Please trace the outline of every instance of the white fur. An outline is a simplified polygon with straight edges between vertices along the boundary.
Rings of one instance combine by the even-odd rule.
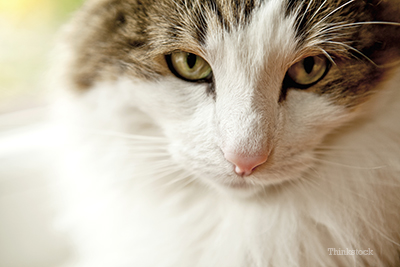
[[[83,95],[70,97],[62,106],[71,140],[67,147],[62,170],[63,183],[59,193],[64,196],[65,220],[73,235],[77,249],[77,259],[70,265],[88,267],[131,266],[156,267],[219,266],[224,267],[275,266],[390,266],[398,257],[400,198],[398,192],[400,184],[400,125],[398,121],[400,97],[398,82],[387,83],[371,102],[352,113],[331,103],[328,98],[292,89],[283,105],[276,105],[283,77],[288,66],[297,58],[292,18],[283,18],[280,1],[268,1],[258,12],[250,25],[230,34],[209,36],[204,57],[211,64],[216,80],[217,100],[205,94],[205,86],[185,82],[173,77],[154,83],[122,77],[115,82],[100,83]],[[273,147],[277,161],[244,180],[233,172],[233,166],[225,160],[221,151],[224,146],[245,153],[256,153]],[[375,256],[329,256],[328,248],[372,249]],[[323,154],[315,154],[314,150],[321,144],[329,149]],[[349,124],[326,137],[327,133],[345,123]]]

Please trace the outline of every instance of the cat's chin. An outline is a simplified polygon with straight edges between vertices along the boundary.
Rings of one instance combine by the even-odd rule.
[[[237,182],[232,183],[225,183],[214,185],[219,192],[236,197],[243,198],[249,198],[254,196],[260,193],[265,188],[261,185],[257,185],[251,184],[244,182]]]
[[[233,196],[243,198],[248,198],[257,195],[261,192],[263,192],[268,185],[252,183],[244,179],[242,180],[238,180],[227,182],[223,182],[213,183],[213,187],[217,189],[217,191],[221,192],[224,194],[232,195]]]
[[[292,175],[294,176],[279,177],[272,179],[258,179],[243,177],[236,179],[235,178],[229,181],[223,181],[213,182],[213,187],[219,191],[223,193],[246,198],[261,194],[271,190],[271,188],[279,188],[284,187],[289,184],[293,184],[296,180],[301,179],[302,175]]]
[[[237,190],[252,190],[256,187],[258,187],[258,185],[254,185],[247,182],[243,180],[244,181],[238,181],[227,183],[222,183],[222,186],[230,189]]]

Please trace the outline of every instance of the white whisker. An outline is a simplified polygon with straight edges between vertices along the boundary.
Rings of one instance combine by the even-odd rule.
[[[149,171],[139,172],[135,174],[135,179],[145,179],[148,183],[144,182],[141,184],[145,185],[148,185],[157,181],[163,180],[164,179],[169,176],[173,175],[175,173],[182,172],[182,169],[175,167],[170,167],[168,168],[159,168],[155,170],[151,171]],[[128,180],[133,180],[131,179],[130,179]]]
[[[355,48],[342,42],[328,41],[326,43],[339,45],[347,48],[350,50],[354,51],[358,54],[362,56],[366,59],[372,64],[376,67],[381,67],[378,65],[367,56],[363,53]]]
[[[333,32],[337,30],[340,30],[344,28],[354,27],[358,27],[364,25],[383,25],[396,26],[400,26],[400,23],[394,22],[376,21],[368,21],[364,22],[359,22],[349,23],[341,25],[331,27],[327,27],[327,28],[319,32],[319,33],[324,34],[328,32]]]
[[[325,160],[318,158],[313,158],[314,161],[320,162],[333,165],[349,168],[363,170],[376,170],[385,168],[388,166],[384,166],[366,167],[356,166],[348,165],[336,162]]]
[[[165,155],[169,155],[169,154],[165,149],[161,148],[157,148],[139,147],[121,147],[120,150],[126,151],[135,152],[139,153],[146,152],[150,154],[154,154],[161,155],[161,154]]]
[[[160,153],[141,153],[139,154],[134,154],[130,157],[133,159],[137,159],[146,158],[146,159],[153,158],[165,159],[169,158],[169,156],[168,154]]]
[[[341,9],[355,1],[356,0],[351,0],[342,5],[338,7],[329,13],[315,24],[312,28],[313,29],[315,29],[328,18],[333,14],[340,10]]]
[[[135,140],[146,141],[157,142],[164,143],[168,143],[168,140],[164,137],[155,136],[135,135],[131,134],[123,133],[108,131],[87,131],[93,134],[107,136],[113,137],[117,137]]]
[[[159,154],[170,155],[170,153],[165,148],[146,146],[123,146],[119,147],[118,146],[111,148],[110,150],[117,151],[128,151],[132,153],[136,153],[134,152],[140,153]]]
[[[309,24],[319,12],[323,6],[324,6],[327,1],[328,0],[325,0],[314,13],[309,20],[307,24],[308,27]]]
[[[190,175],[184,172],[182,173],[178,176],[176,177],[172,180],[164,184],[164,186],[169,186],[174,185],[183,181],[189,178],[190,176]]]
[[[327,51],[322,48],[319,49],[322,51],[322,52],[328,59],[333,65],[336,65],[336,63]]]
[[[154,147],[152,146],[159,147],[167,147],[168,144],[164,142],[150,141],[152,140],[147,141],[139,140],[124,140],[124,143],[120,145],[129,146],[137,146]]]
[[[305,11],[304,12],[301,16],[299,20],[298,18],[298,22],[300,22],[304,20],[304,18],[307,14],[313,2],[313,0],[310,0],[307,6]],[[298,14],[300,11],[301,13],[301,8],[303,7],[303,3],[301,3],[298,7],[295,13]]]

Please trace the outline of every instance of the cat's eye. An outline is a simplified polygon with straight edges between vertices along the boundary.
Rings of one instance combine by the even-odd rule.
[[[311,56],[307,57],[291,66],[286,74],[292,79],[292,81],[300,87],[306,87],[314,84],[321,80],[327,73],[329,66],[329,62],[325,56]]]
[[[209,80],[212,76],[212,70],[209,64],[201,57],[191,53],[185,52],[175,52],[166,56],[167,62],[171,71],[178,77],[188,81],[205,81]]]

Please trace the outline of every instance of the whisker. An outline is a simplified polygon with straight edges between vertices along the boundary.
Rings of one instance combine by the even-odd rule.
[[[176,173],[181,172],[182,170],[178,168],[169,168],[171,169],[166,168],[163,170],[164,169],[160,169],[151,173],[151,175],[161,174],[164,176],[155,177],[151,177],[150,181],[153,182],[161,180]]]
[[[158,150],[162,150],[167,151],[167,148],[168,146],[164,144],[146,143],[113,143],[112,146],[112,148],[127,148],[132,149],[136,148],[141,149],[146,149],[151,150],[149,149]],[[103,146],[106,147],[108,146]]]
[[[355,1],[356,0],[351,0],[347,2],[338,7],[329,13],[315,24],[312,28],[312,30],[317,28],[322,23],[333,14],[340,10],[341,9]]]
[[[336,162],[325,160],[318,158],[314,157],[313,160],[319,162],[325,163],[338,166],[349,168],[363,170],[376,170],[385,168],[388,166],[384,166],[368,167],[364,167],[348,165]]]
[[[118,181],[124,182],[131,181],[137,179],[142,179],[145,181],[141,183],[140,184],[141,187],[147,186],[153,183],[164,179],[169,176],[174,175],[172,174],[177,173],[183,171],[177,167],[173,166],[169,166],[169,168],[165,167],[166,168],[160,168],[156,170],[144,172],[135,173],[134,177],[129,179],[122,179]]]
[[[173,164],[171,164],[171,161],[163,160],[165,161],[160,161],[156,163],[151,165],[150,167],[154,169],[154,168],[158,168],[158,169],[166,167],[170,167],[172,166],[177,169],[181,169],[180,168]]]
[[[111,131],[87,131],[93,134],[107,136],[114,137],[118,137],[135,140],[145,141],[149,141],[154,142],[154,141],[162,143],[168,143],[168,140],[164,137],[154,136],[136,135],[124,133],[115,132]]]
[[[186,180],[186,182],[182,183],[181,186],[177,187],[174,187],[174,192],[178,192],[183,189],[185,188],[194,182],[195,182],[195,179],[191,177],[190,176],[190,175],[185,177],[179,182],[182,182]]]
[[[120,145],[129,146],[142,146],[149,147],[153,146],[162,147],[167,147],[168,144],[165,142],[160,142],[154,141],[148,140],[150,141],[138,140],[124,140],[123,139],[124,143]]]
[[[372,64],[376,67],[378,67],[379,68],[380,66],[376,64],[376,63],[363,53],[355,48],[342,42],[328,41],[325,43],[340,45],[349,49],[364,57],[366,59]]]
[[[376,21],[366,21],[364,22],[359,22],[349,23],[341,25],[331,27],[327,27],[327,28],[319,32],[319,33],[324,34],[327,32],[333,32],[337,30],[339,30],[343,28],[356,27],[364,25],[381,25],[396,26],[400,26],[400,23],[394,22]]]
[[[353,150],[346,146],[328,145],[317,145],[319,146],[315,149],[318,150],[320,149],[333,150],[350,151],[351,151]]]
[[[381,180],[377,181],[369,179],[363,179],[355,178],[352,176],[350,176],[345,179],[352,180],[353,180],[357,182],[359,181],[360,182],[369,184],[377,186],[381,186],[396,187],[400,187],[400,184],[390,183],[379,181]]]
[[[178,191],[190,184],[195,179],[191,178],[191,175],[181,169],[175,169],[177,170],[164,174],[163,172],[163,175],[159,177],[156,177],[156,179],[153,179],[144,185],[148,185],[161,180],[165,180],[163,184],[162,185],[155,188],[152,189],[154,190],[160,190],[177,184],[185,181],[187,181],[181,185],[183,186],[175,187],[173,189]],[[176,173],[179,175],[167,181],[168,177],[169,178]]]
[[[183,172],[184,173],[180,173],[182,174],[176,177],[172,180],[165,184],[163,185],[167,187],[170,186],[171,186],[186,180],[186,178],[187,180],[190,176],[192,176],[187,173]],[[190,183],[185,182],[187,183],[184,183],[184,187]]]
[[[151,154],[146,153],[142,154],[134,154],[129,158],[136,159],[141,159],[145,158],[147,159],[152,158],[156,158],[165,159],[169,158],[169,155],[167,154],[156,154],[158,153]]]
[[[152,176],[160,174],[169,173],[171,173],[182,170],[180,168],[171,164],[163,164],[165,165],[160,165],[156,166],[152,165],[151,168],[148,168],[144,170],[138,170],[132,175],[132,179],[143,178],[150,179],[148,178],[153,178]]]
[[[308,12],[313,2],[313,0],[310,0],[307,6],[305,11],[304,12],[298,20],[297,23],[300,24],[304,19],[304,18]],[[295,13],[295,14],[299,14],[297,13],[301,12],[301,8],[304,6],[304,2],[300,4],[297,9]]]
[[[131,153],[137,152],[137,154],[143,153],[147,153],[152,154],[152,153],[157,154],[161,154],[170,155],[170,154],[167,149],[154,147],[140,146],[142,147],[135,146],[129,147],[131,146],[123,146],[121,147],[114,147],[111,149],[108,150],[113,151],[127,151]]]
[[[168,171],[159,170],[152,173],[148,173],[144,175],[138,175],[136,176],[145,178],[145,181],[141,182],[139,185],[135,183],[135,187],[140,190],[141,189],[160,181],[163,182],[163,180],[165,180],[176,173],[183,171],[182,170],[177,168],[175,169],[171,169]],[[132,181],[132,179],[131,179],[124,181],[127,182]]]
[[[164,159],[170,158],[171,155],[163,149],[145,148],[146,147],[141,148],[131,147],[111,147],[113,148],[105,147],[99,147],[101,148],[96,148],[97,153],[101,153],[108,154],[106,153],[123,154],[129,156],[129,158],[135,159],[148,158],[166,158]]]
[[[361,155],[356,151],[349,151],[331,150],[316,150],[312,152],[314,155],[323,156],[328,156],[333,154],[331,153],[335,153],[335,155],[339,155],[343,158],[349,158],[346,156],[350,156],[353,158],[358,157]]]
[[[320,49],[322,52],[328,59],[333,65],[337,65],[336,63],[330,55],[325,49],[321,48]]]
[[[325,4],[327,1],[328,0],[325,0],[314,13],[308,21],[307,25],[305,26],[308,26],[311,21],[312,21],[322,8]]]

